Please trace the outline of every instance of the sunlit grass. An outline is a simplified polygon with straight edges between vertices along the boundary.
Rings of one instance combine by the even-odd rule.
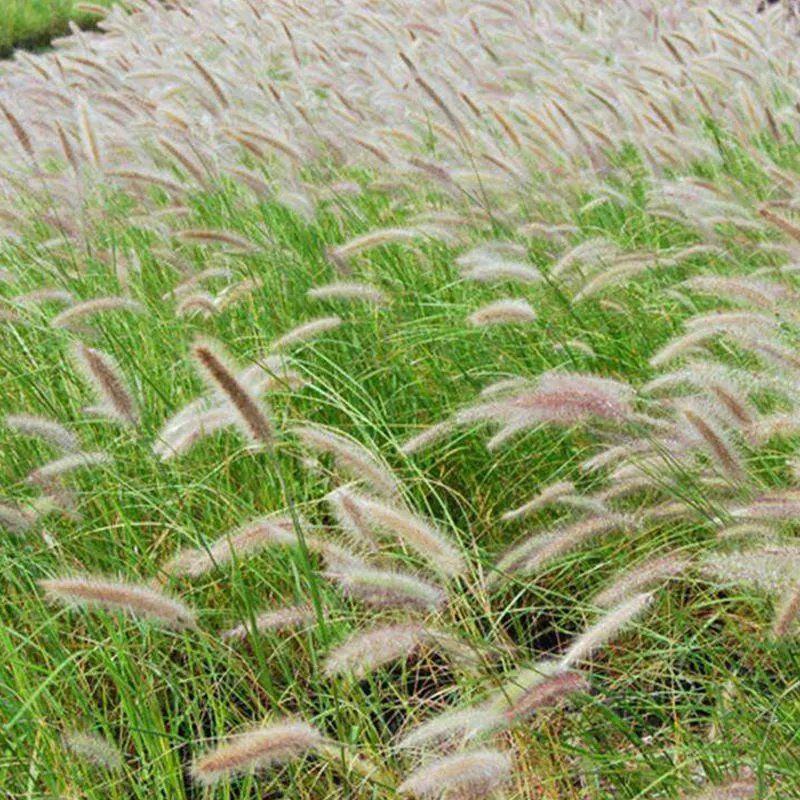
[[[712,8],[690,34],[664,42],[674,18],[615,11],[631,29],[615,41],[603,8],[564,3],[550,42],[564,63],[548,64],[544,47],[531,57],[522,4],[487,3],[473,28],[445,15],[446,37],[416,19],[413,1],[388,18],[333,12],[328,23],[357,33],[340,43],[298,4],[288,25],[284,5],[199,0],[191,13],[162,8],[117,15],[110,35],[14,68],[0,111],[0,136],[7,147],[0,172],[0,504],[37,515],[23,533],[0,527],[0,794],[16,800],[217,800],[398,800],[398,788],[435,748],[418,753],[396,749],[397,738],[445,711],[494,700],[508,727],[479,741],[515,762],[506,800],[676,800],[741,773],[754,776],[757,800],[800,797],[800,659],[794,627],[782,638],[771,633],[779,592],[730,582],[703,569],[723,554],[764,545],[756,536],[720,542],[718,531],[737,507],[797,483],[798,414],[796,192],[800,152],[791,104],[776,102],[766,67],[741,86],[740,53],[761,65],[758,34],[744,23],[730,36]],[[407,608],[376,608],[344,594],[315,543],[348,544],[325,498],[354,475],[301,441],[304,424],[336,430],[392,469],[388,485],[365,479],[353,490],[391,496],[456,550],[443,569],[425,548],[384,532],[368,565],[409,572],[448,598],[418,613],[462,658],[434,645],[359,678],[325,669],[332,649],[376,625],[416,621]],[[408,438],[476,403],[486,386],[514,376],[532,381],[552,370],[628,384],[638,416],[530,424],[493,450],[491,424],[455,424],[437,442],[409,456],[401,450]],[[271,424],[258,448],[232,423],[173,458],[159,457],[165,421],[201,395],[219,404],[228,394],[198,369],[198,341],[217,341],[244,367],[266,363],[272,347],[298,325],[335,314],[342,320],[308,341],[288,343],[286,359],[306,384],[273,383],[258,407]],[[582,664],[581,690],[568,704],[516,720],[502,701],[532,666],[559,658],[603,617],[596,593],[651,557],[674,554],[688,566],[631,607],[642,612]],[[310,723],[333,744],[301,760],[208,789],[190,778],[194,761],[230,734],[287,717]],[[164,591],[198,614],[196,629],[50,602],[39,581],[87,572]],[[786,431],[764,440],[700,384],[653,397],[642,386],[689,361],[709,370],[738,367],[756,384],[745,409],[758,422],[776,410],[789,411]],[[55,488],[29,480],[58,450],[3,423],[16,413],[41,414],[70,428],[86,451],[110,457],[63,477],[75,506],[60,514],[42,502]],[[734,329],[661,366],[650,359],[699,315],[751,306],[763,316],[761,351],[746,350]],[[608,513],[623,520],[611,532],[566,549],[528,574],[497,568],[510,545]],[[273,513],[291,517],[298,544],[230,554],[191,576],[169,569],[179,552],[217,553],[244,523]],[[77,341],[114,357],[137,411],[114,419],[72,359]],[[616,498],[613,468],[591,472],[583,462],[619,444],[633,447],[623,466],[638,468],[636,446],[647,445],[652,481]],[[512,245],[522,281],[468,279],[460,256],[497,242]],[[742,469],[733,479],[679,411],[688,400],[726,430]],[[65,732],[99,734],[121,750],[119,769],[93,767],[63,745]],[[287,605],[312,611],[292,629],[223,639],[220,633]],[[585,64],[596,62],[600,89],[617,52],[631,61],[630,81],[613,101],[584,91]],[[521,520],[502,517],[557,481],[574,481],[574,506],[552,504]],[[505,296],[529,303],[522,324],[476,326],[473,312]],[[368,283],[382,302],[313,298],[308,290],[341,280]],[[710,275],[757,280],[737,298],[694,291],[685,280]],[[182,313],[174,290],[211,267],[224,270],[201,283],[206,313]],[[788,563],[798,554],[795,516],[777,522],[767,542]],[[123,300],[69,325],[53,324],[67,303],[109,297]],[[606,248],[556,275],[565,254],[592,240]],[[643,268],[586,291],[633,253]],[[476,76],[455,55],[452,36],[481,67]],[[682,503],[680,517],[647,517],[667,501]],[[542,62],[560,80],[534,80],[527,67]],[[381,246],[356,252],[352,242],[374,233]],[[786,347],[784,358],[762,359],[765,344]],[[760,301],[759,288],[786,292],[772,305]],[[788,39],[776,27],[769,42],[780,54]],[[784,229],[758,215],[767,200]],[[555,114],[558,103],[596,132]],[[373,58],[370,36],[387,52],[386,65]],[[634,34],[643,32],[654,54],[643,56]],[[341,106],[322,64],[341,82]],[[72,296],[43,300],[38,290],[62,290]],[[43,6],[17,5],[33,21]],[[696,79],[702,100],[685,90]]]

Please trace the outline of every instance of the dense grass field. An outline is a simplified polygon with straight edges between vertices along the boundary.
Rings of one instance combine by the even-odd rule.
[[[67,34],[69,22],[74,21],[77,25],[84,27],[94,24],[99,19],[97,15],[75,9],[76,0],[0,0],[0,58],[6,57],[17,47],[32,49],[44,47],[50,43],[53,38]],[[109,0],[99,0],[92,4],[101,7],[110,5]]]
[[[0,263],[0,574],[0,793],[9,798],[289,798],[303,800],[418,798],[540,800],[800,798],[800,548],[797,540],[800,215],[796,31],[779,9],[756,17],[750,4],[525,4],[320,3],[316,15],[290,6],[201,0],[108,16],[107,33],[0,66],[1,221],[4,233]]]

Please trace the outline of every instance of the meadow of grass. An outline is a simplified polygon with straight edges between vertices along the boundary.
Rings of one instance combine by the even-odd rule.
[[[204,0],[162,8],[143,0],[108,15],[103,30],[0,67],[0,220],[4,233],[0,266],[0,567],[4,580],[0,612],[0,792],[11,798],[506,798],[513,800],[800,798],[800,579],[797,386],[800,146],[797,136],[797,31],[779,8],[756,17],[750,4],[545,2],[277,4]]]
[[[70,20],[81,27],[92,25],[99,19],[98,15],[75,7],[81,5],[75,0],[0,0],[0,58],[7,57],[15,48],[20,47],[28,49],[45,47],[55,38],[68,33]],[[109,0],[99,0],[93,4],[102,7],[110,5]]]

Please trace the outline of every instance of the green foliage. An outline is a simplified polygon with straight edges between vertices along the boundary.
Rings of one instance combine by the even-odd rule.
[[[77,0],[0,0],[0,58],[7,57],[17,48],[28,49],[36,49],[46,47],[52,39],[67,33],[69,21],[73,21],[81,27],[91,26],[97,22],[97,16],[74,10]],[[93,0],[94,5],[110,5],[110,0]]]
[[[637,386],[652,376],[647,361],[690,313],[655,273],[608,293],[628,310],[623,314],[593,299],[571,308],[551,285],[518,290],[537,307],[539,322],[520,328],[473,329],[466,315],[498,292],[458,280],[452,249],[436,243],[410,249],[390,244],[356,260],[356,279],[373,282],[393,298],[388,307],[308,301],[306,290],[335,278],[323,247],[377,228],[402,224],[415,204],[393,212],[384,196],[369,191],[309,223],[279,205],[252,202],[230,189],[193,198],[193,225],[234,231],[258,245],[255,255],[221,257],[202,247],[186,251],[196,269],[223,262],[241,277],[258,277],[263,286],[210,320],[177,318],[167,294],[180,276],[152,251],[151,235],[126,223],[112,205],[96,253],[68,252],[34,262],[37,236],[8,251],[3,265],[18,277],[6,295],[49,285],[68,287],[83,299],[121,292],[109,263],[136,255],[142,270],[131,278],[133,296],[148,307],[145,316],[116,311],[93,318],[95,346],[115,354],[143,408],[142,430],[127,430],[85,416],[86,387],[64,363],[71,335],[47,328],[50,307],[23,326],[5,325],[0,335],[1,413],[24,411],[54,416],[79,432],[87,449],[106,448],[116,463],[69,479],[81,491],[81,521],[49,519],[40,533],[6,543],[0,551],[0,570],[5,577],[2,638],[4,731],[12,745],[0,762],[0,782],[13,797],[68,796],[121,799],[192,798],[184,775],[190,747],[261,719],[292,713],[313,721],[400,777],[404,770],[384,746],[394,732],[475,694],[487,676],[445,672],[442,664],[425,658],[345,688],[323,677],[320,660],[344,636],[377,616],[348,603],[319,578],[300,551],[270,551],[194,581],[172,580],[173,589],[201,611],[201,630],[178,635],[102,614],[55,612],[42,601],[35,581],[66,569],[84,569],[146,581],[182,547],[201,547],[248,518],[287,507],[289,500],[317,523],[326,520],[318,499],[334,485],[325,471],[316,477],[299,466],[297,444],[284,434],[275,455],[249,453],[235,432],[210,437],[175,462],[159,463],[148,449],[163,419],[196,396],[202,385],[186,354],[198,332],[218,337],[247,364],[288,328],[321,314],[340,313],[345,324],[294,354],[311,385],[299,392],[274,392],[269,396],[279,428],[307,419],[336,427],[388,454],[419,507],[444,523],[483,569],[530,524],[499,526],[498,517],[554,478],[575,477],[577,463],[597,450],[586,434],[543,427],[515,440],[497,454],[487,454],[483,432],[460,432],[413,459],[397,455],[397,446],[411,434],[464,406],[490,381],[560,367],[624,378]],[[581,701],[581,713],[546,717],[512,734],[536,775],[520,778],[519,799],[541,784],[548,798],[676,796],[700,763],[708,776],[721,779],[744,754],[776,775],[797,775],[797,647],[768,640],[769,610],[762,598],[687,579],[680,590],[660,594],[653,613],[592,669],[596,694]],[[442,622],[478,644],[491,641],[515,644],[486,674],[513,669],[523,653],[543,653],[585,626],[593,592],[635,560],[667,547],[695,553],[714,536],[712,526],[685,523],[654,526],[561,559],[535,580],[515,580],[493,594],[490,612],[482,592],[460,596]],[[322,768],[314,760],[220,790],[219,797],[391,798],[394,790],[336,763]],[[603,234],[627,248],[659,250],[693,241],[691,230],[650,217],[642,205],[643,186],[631,162],[628,208],[607,203],[567,220],[580,228],[575,241]],[[329,614],[295,636],[253,636],[243,643],[223,643],[214,632],[251,618],[266,606],[307,601],[316,594]],[[58,730],[78,724],[103,732],[122,747],[127,767],[120,773],[90,772],[58,751]],[[23,477],[53,454],[47,446],[0,430],[0,482],[19,502],[29,493]],[[680,267],[681,275],[728,271],[730,262],[704,254]],[[770,260],[751,246],[737,250],[735,272],[752,271]],[[529,241],[531,260],[546,270],[554,255],[545,240]],[[469,237],[476,243],[492,237],[491,230],[474,228]],[[593,356],[568,347],[577,338],[593,348]],[[765,177],[753,170],[746,178],[757,187]],[[584,774],[585,790],[569,776]]]

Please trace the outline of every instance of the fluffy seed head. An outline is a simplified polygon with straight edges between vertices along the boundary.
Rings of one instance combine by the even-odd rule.
[[[509,521],[532,514],[552,503],[556,503],[566,495],[572,494],[576,491],[573,483],[569,481],[559,481],[545,488],[536,496],[521,506],[517,508],[504,513],[501,518],[504,521]]]
[[[560,662],[563,667],[569,667],[579,661],[587,659],[598,649],[606,645],[646,610],[650,605],[653,597],[652,593],[641,593],[624,602],[613,609],[578,636],[564,654]]]
[[[109,417],[129,425],[134,425],[139,421],[135,402],[117,364],[111,356],[96,349],[77,343],[73,350],[76,361],[87,380],[91,383],[95,391],[102,399],[101,411]]]
[[[396,750],[423,748],[428,746],[472,739],[476,736],[503,726],[505,722],[504,715],[486,702],[466,708],[447,711],[415,727],[400,739],[395,744]]]
[[[71,606],[95,608],[124,612],[134,617],[147,619],[166,627],[178,630],[195,627],[195,613],[181,602],[162,593],[151,587],[94,576],[77,576],[57,578],[39,581],[48,599]]]
[[[631,419],[633,413],[631,404],[633,393],[630,387],[620,382],[595,376],[552,371],[543,374],[535,387],[490,400],[459,412],[455,419],[461,424],[472,424],[476,422],[492,422],[513,429],[521,430],[545,423],[568,425],[590,420],[602,420],[619,423]]]
[[[212,785],[226,778],[264,770],[300,757],[323,743],[323,737],[315,728],[305,723],[286,720],[231,737],[215,749],[196,759],[192,767],[192,775],[195,780],[205,785]]]
[[[201,340],[193,345],[192,352],[195,359],[201,367],[209,382],[226,396],[236,414],[242,430],[257,444],[272,446],[274,439],[274,432],[272,423],[260,405],[247,389],[238,379],[235,371],[227,363],[227,356],[218,344]]]
[[[6,426],[20,434],[40,438],[64,451],[73,452],[79,449],[79,442],[77,436],[59,423],[48,418],[29,414],[6,415],[5,422]]]
[[[692,408],[683,408],[683,416],[704,442],[715,463],[733,479],[740,480],[746,476],[738,454],[728,440],[725,434],[711,418]]]
[[[355,498],[356,504],[369,524],[391,533],[418,553],[446,575],[454,576],[464,571],[466,565],[461,555],[453,544],[439,531],[426,521],[407,511],[379,500],[360,495]]]
[[[542,709],[559,705],[575,693],[587,693],[590,687],[587,678],[579,672],[573,671],[560,671],[533,686],[521,694],[514,702],[506,713],[507,719],[516,721],[532,716]]]
[[[727,554],[711,554],[701,564],[702,575],[727,584],[744,584],[769,593],[788,591],[800,577],[800,547],[788,545],[768,545]]]
[[[475,311],[468,317],[468,321],[474,326],[479,327],[496,325],[525,324],[536,321],[537,317],[536,313],[527,301],[522,299],[502,299],[488,304]]]
[[[611,607],[617,605],[632,594],[647,588],[658,582],[667,580],[684,572],[691,563],[689,558],[674,553],[666,556],[656,557],[648,560],[621,575],[593,599],[596,606]]]
[[[15,506],[0,503],[0,527],[14,534],[23,534],[32,526],[35,520],[35,515],[31,511],[23,510]]]
[[[402,623],[374,628],[365,632],[356,632],[328,654],[324,666],[325,673],[329,676],[344,674],[350,674],[359,679],[381,667],[398,659],[410,657],[428,638],[427,630],[419,623]]]
[[[797,584],[789,588],[782,597],[776,610],[775,619],[773,625],[773,633],[776,637],[781,638],[787,636],[791,631],[797,620],[800,615],[800,577]]]
[[[186,229],[175,233],[176,238],[189,244],[206,245],[225,245],[234,252],[245,253],[253,253],[256,249],[254,244],[249,240],[231,231],[207,229]]]
[[[219,538],[205,549],[185,551],[176,556],[164,569],[169,573],[197,577],[233,560],[251,556],[270,546],[296,546],[299,540],[294,529],[292,517],[280,516],[268,517],[251,521],[240,528]]]
[[[305,604],[301,605],[288,606],[264,612],[255,617],[255,631],[249,623],[244,623],[230,629],[223,631],[220,635],[223,640],[242,639],[255,633],[264,633],[270,631],[278,632],[315,621],[315,611],[310,605]]]
[[[590,540],[594,537],[607,534],[618,529],[623,529],[632,525],[630,517],[614,512],[607,512],[577,521],[566,526],[527,537],[504,554],[498,561],[496,566],[498,573],[513,572],[529,573],[542,568],[551,560]]]
[[[398,788],[398,792],[423,800],[443,796],[453,796],[475,800],[487,797],[507,783],[510,778],[513,764],[510,755],[499,751],[485,749],[456,754],[438,759],[418,769],[405,779]]]
[[[62,743],[65,749],[80,759],[94,766],[109,770],[119,769],[122,765],[122,756],[118,748],[102,736],[94,732],[78,731],[70,731],[63,734]]]
[[[377,550],[379,544],[362,509],[359,505],[357,495],[348,487],[342,486],[329,493],[326,497],[337,523],[351,541],[372,551]]]
[[[145,307],[137,301],[127,297],[110,296],[90,299],[73,305],[56,315],[50,322],[51,327],[58,328],[72,328],[75,322],[98,313],[117,310],[125,310],[137,313],[145,313]]]
[[[357,478],[364,480],[380,493],[392,497],[399,495],[399,484],[397,479],[380,459],[360,444],[340,434],[317,426],[296,426],[293,431],[306,447],[321,453],[327,453],[333,456],[338,466]]]
[[[49,462],[31,472],[27,477],[27,481],[32,484],[48,485],[56,479],[64,475],[80,469],[110,464],[112,460],[108,454],[101,451],[81,452],[70,454]]]
[[[432,425],[405,441],[399,448],[401,453],[405,455],[412,455],[424,449],[428,446],[435,443],[449,434],[453,431],[454,427],[451,420],[446,420]]]
[[[337,316],[330,316],[316,319],[310,321],[299,325],[274,341],[271,346],[272,352],[278,352],[286,350],[297,344],[309,341],[324,333],[339,327],[342,323],[342,319]]]
[[[377,608],[403,608],[422,611],[431,611],[439,608],[446,602],[446,594],[441,587],[410,574],[393,571],[346,565],[339,565],[326,571],[326,577],[338,584],[346,596],[359,600],[370,606]]]

